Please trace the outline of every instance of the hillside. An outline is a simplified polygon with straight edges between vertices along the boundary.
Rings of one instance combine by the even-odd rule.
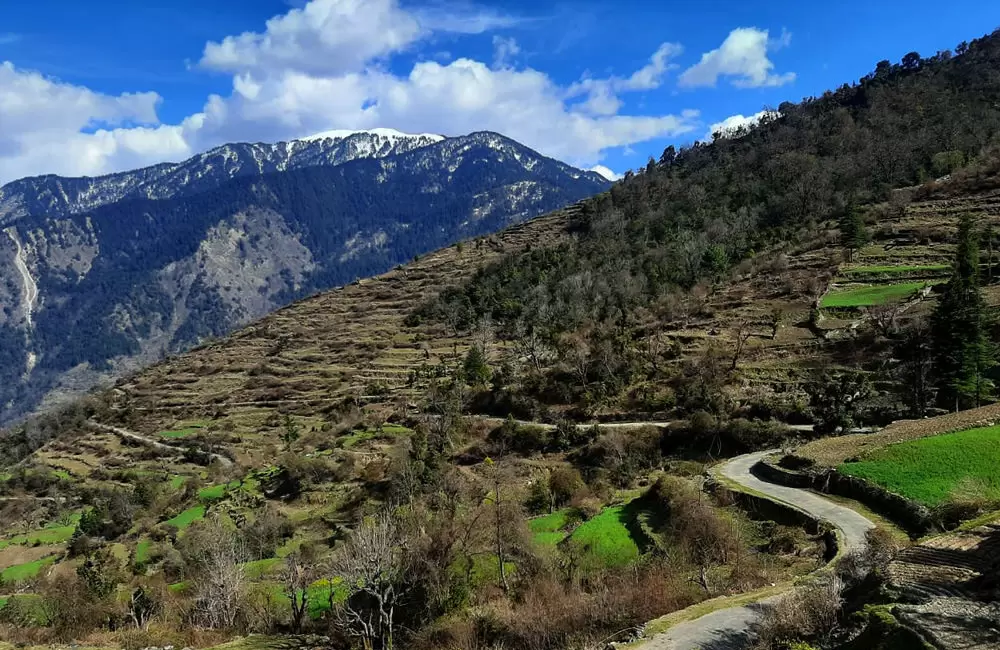
[[[444,247],[430,253],[344,255],[343,239],[382,195],[345,192],[348,181],[384,172],[384,187],[411,189],[439,171],[411,161],[431,147],[455,147],[452,139],[396,157],[233,181],[186,213],[199,230],[241,204],[296,205],[303,241],[339,264],[316,273],[345,286],[292,303],[230,334],[121,378],[113,387],[3,433],[0,452],[11,464],[0,482],[0,585],[0,641],[82,639],[142,647],[157,644],[209,646],[245,633],[321,632],[330,647],[558,650],[632,638],[645,622],[671,613],[679,620],[723,605],[757,603],[769,589],[821,586],[821,622],[795,620],[766,650],[806,639],[844,650],[896,634],[896,618],[864,607],[879,591],[897,543],[886,527],[868,537],[869,520],[850,536],[854,553],[837,569],[839,536],[822,521],[768,501],[711,464],[736,454],[742,476],[763,451],[805,442],[833,465],[883,463],[859,469],[886,483],[898,479],[930,505],[969,506],[953,488],[967,479],[988,480],[995,430],[929,439],[948,448],[949,485],[917,486],[897,454],[850,458],[862,441],[917,443],[920,463],[936,462],[921,445],[923,416],[993,401],[998,374],[994,350],[1000,283],[993,251],[1000,212],[1000,37],[1000,32],[931,58],[908,56],[826,96],[783,106],[757,126],[662,156],[597,196],[512,226],[497,214],[467,225],[458,214],[475,208],[475,193],[454,190],[429,207],[397,239],[418,231]],[[301,176],[317,179],[315,203],[348,206],[343,230],[320,237],[313,228],[325,215],[287,185]],[[121,244],[134,260],[166,261],[142,233]],[[926,421],[966,430],[983,413],[970,411],[969,420],[948,416]],[[976,500],[958,519],[974,518],[1000,501]],[[153,203],[129,208],[158,224]],[[821,583],[835,570],[851,584]],[[386,273],[354,281],[380,263]],[[878,434],[860,433],[906,417]]]
[[[87,389],[102,377],[114,376],[233,329],[295,299],[377,273],[457,239],[487,233],[591,195],[608,185],[604,180],[543,157],[499,135],[484,133],[449,139],[362,140],[362,134],[281,145],[211,152],[159,174],[159,168],[99,179],[35,179],[54,188],[38,190],[25,215],[13,211],[0,246],[0,302],[0,358],[5,359],[0,392],[0,423],[31,411],[46,396]],[[251,166],[260,151],[289,153],[289,159]],[[69,203],[49,206],[41,198],[62,195]],[[128,187],[128,193],[107,194],[107,187]],[[65,185],[90,184],[70,191]]]

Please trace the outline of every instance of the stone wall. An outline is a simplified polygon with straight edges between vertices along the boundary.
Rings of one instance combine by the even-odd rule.
[[[935,528],[934,520],[929,510],[924,506],[863,479],[842,474],[833,469],[797,471],[782,467],[765,458],[751,469],[752,473],[764,480],[782,485],[803,489],[810,489],[855,500],[896,523],[913,536],[921,536]]]
[[[772,521],[782,525],[803,527],[810,535],[823,535],[824,549],[824,558],[828,563],[839,554],[839,539],[835,530],[829,524],[802,510],[764,496],[731,488],[717,481],[712,480],[705,486],[720,497],[727,497],[740,506],[753,519],[760,519]]]

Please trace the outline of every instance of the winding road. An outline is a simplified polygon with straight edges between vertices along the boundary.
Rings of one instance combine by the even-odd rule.
[[[750,470],[761,459],[778,451],[772,450],[735,457],[714,469],[718,475],[771,498],[804,511],[833,525],[840,530],[844,553],[863,547],[867,531],[875,527],[872,522],[856,512],[808,491],[769,483],[754,476]],[[768,606],[781,598],[780,594],[747,605],[720,609],[695,619],[681,623],[632,647],[643,650],[735,650],[749,643],[749,629]]]

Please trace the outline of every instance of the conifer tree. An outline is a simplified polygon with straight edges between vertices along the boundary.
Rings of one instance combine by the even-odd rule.
[[[848,252],[848,261],[853,261],[853,255],[855,251],[860,249],[868,243],[869,239],[869,235],[863,219],[857,209],[852,205],[848,206],[839,224],[841,244]]]
[[[957,410],[964,406],[978,406],[994,393],[994,385],[990,377],[990,371],[996,364],[996,349],[989,337],[992,316],[984,303],[979,280],[979,241],[972,219],[966,215],[960,221],[956,254],[952,276],[932,316],[932,336],[934,344],[936,373],[938,378],[939,394],[944,402]]]

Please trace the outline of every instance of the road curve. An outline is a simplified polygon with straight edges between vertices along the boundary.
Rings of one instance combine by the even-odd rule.
[[[750,469],[763,458],[776,452],[772,450],[736,457],[715,468],[717,475],[804,511],[837,527],[842,532],[843,551],[847,552],[864,546],[867,531],[875,527],[872,522],[856,512],[810,492],[766,482],[751,474]],[[693,620],[680,623],[640,644],[635,647],[642,650],[732,650],[742,647],[750,640],[748,630],[768,605],[781,598],[778,594],[748,605],[718,610]]]

